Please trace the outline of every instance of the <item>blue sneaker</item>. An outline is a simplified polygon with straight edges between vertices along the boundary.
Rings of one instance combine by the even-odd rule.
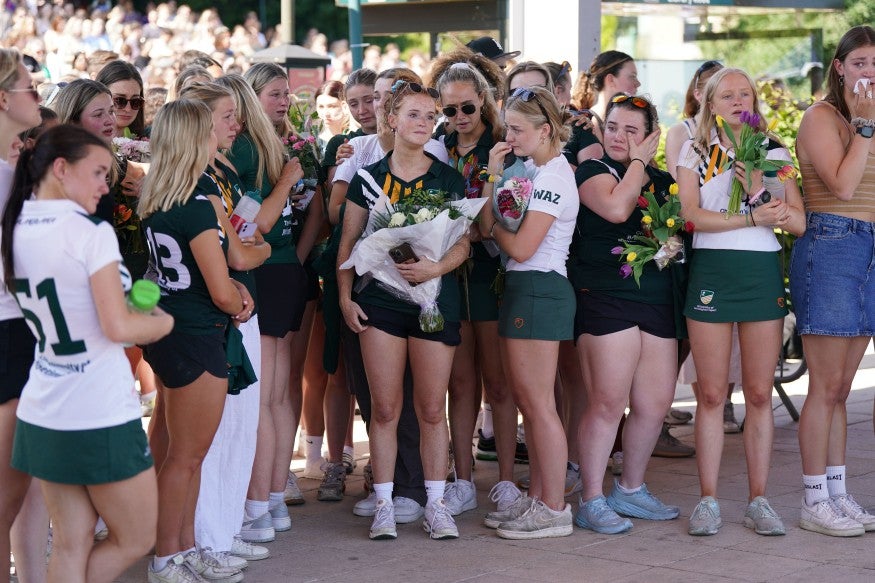
[[[649,520],[669,520],[676,519],[679,515],[679,508],[675,506],[669,506],[663,503],[647,489],[646,484],[642,484],[639,490],[631,494],[627,494],[621,491],[617,480],[615,478],[614,488],[607,498],[607,504],[617,513],[626,516]]]
[[[606,499],[602,494],[586,502],[580,499],[580,507],[573,520],[578,527],[592,530],[602,534],[618,534],[627,531],[633,527],[632,523],[629,519],[620,517],[607,503]]]

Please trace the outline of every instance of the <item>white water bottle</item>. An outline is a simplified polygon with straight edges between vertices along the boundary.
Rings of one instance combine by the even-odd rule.
[[[257,214],[261,206],[260,198],[257,193],[253,192],[248,192],[240,199],[233,212],[230,218],[231,225],[239,235],[245,224],[254,222]]]

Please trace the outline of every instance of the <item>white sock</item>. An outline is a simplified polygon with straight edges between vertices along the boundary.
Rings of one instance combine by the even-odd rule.
[[[484,437],[489,438],[494,436],[493,418],[491,405],[487,403],[484,403],[481,430]]]
[[[99,516],[98,517],[95,525],[94,532],[95,534],[99,533],[102,530],[107,528],[107,526],[104,520]]]
[[[245,504],[245,516],[251,519],[260,517],[269,511],[269,505],[268,501],[259,501],[246,499]]]
[[[424,483],[427,496],[427,504],[431,504],[442,498],[446,484],[446,480],[425,480]]]
[[[354,447],[352,446],[345,445],[343,449],[343,453],[345,454],[349,454],[353,456],[354,456]]]
[[[812,476],[808,475],[802,476],[805,493],[805,505],[812,506],[829,498],[828,488],[826,474]]]
[[[189,553],[194,552],[197,554],[197,549],[196,547],[192,547],[189,549],[185,550],[180,553],[184,557],[188,555]]]
[[[629,495],[633,494],[641,490],[643,484],[635,488],[629,489],[625,487],[618,481],[617,484],[617,488],[623,493]]]
[[[284,504],[284,492],[269,492],[268,508],[274,508],[280,504]]]
[[[829,496],[832,497],[846,494],[846,485],[845,481],[846,475],[846,466],[842,465],[843,466],[826,466],[826,483]]]
[[[152,560],[152,571],[157,572],[163,570],[170,561],[175,555],[174,553],[173,555],[161,556],[154,556]]]
[[[378,500],[383,499],[391,503],[392,501],[392,493],[394,486],[394,482],[389,482],[385,483],[373,483],[373,490]]]
[[[306,444],[306,459],[308,464],[321,461],[322,453],[323,435],[318,436],[304,435],[304,439]]]

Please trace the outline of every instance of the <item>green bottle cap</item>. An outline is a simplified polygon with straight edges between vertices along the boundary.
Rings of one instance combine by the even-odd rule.
[[[158,285],[151,281],[141,279],[134,282],[128,296],[129,301],[132,306],[139,311],[146,312],[150,312],[158,305],[160,298],[160,289]]]

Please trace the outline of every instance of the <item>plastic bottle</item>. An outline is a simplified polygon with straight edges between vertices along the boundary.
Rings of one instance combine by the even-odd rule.
[[[127,296],[127,303],[129,311],[146,314],[151,313],[158,304],[160,299],[160,289],[158,285],[152,281],[140,279],[134,282]],[[135,344],[127,343],[123,343],[124,347],[131,347]]]
[[[261,199],[256,192],[247,192],[238,202],[230,218],[231,224],[238,234],[245,224],[254,222],[257,214],[261,206]]]

